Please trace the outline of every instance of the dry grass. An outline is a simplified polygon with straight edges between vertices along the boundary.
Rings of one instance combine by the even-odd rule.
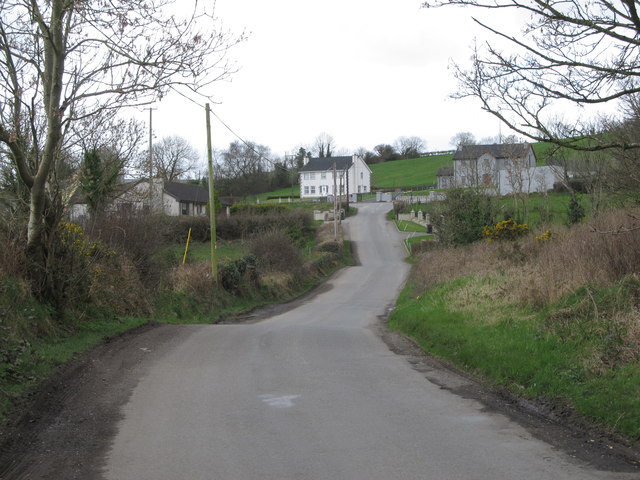
[[[211,266],[209,262],[200,262],[198,263],[181,265],[174,270],[172,277],[172,284],[174,290],[186,293],[196,298],[205,298],[210,295],[215,290],[216,284],[211,274]]]
[[[292,288],[295,282],[295,276],[289,273],[281,272],[269,272],[261,275],[259,281],[260,286],[265,290],[268,297],[278,297],[290,294],[293,289]]]
[[[501,294],[515,299],[520,303],[541,307],[554,302],[583,285],[605,287],[627,276],[640,273],[640,210],[620,210],[605,212],[589,223],[554,231],[550,240],[538,241],[533,235],[515,242],[483,242],[464,248],[440,249],[423,255],[414,272],[414,280],[419,288],[424,289],[438,282],[464,276],[490,275],[502,277],[505,284]]]

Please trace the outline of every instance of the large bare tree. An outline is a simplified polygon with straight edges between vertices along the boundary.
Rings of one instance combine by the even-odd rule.
[[[173,181],[182,177],[196,169],[199,158],[199,154],[187,140],[179,136],[169,136],[163,138],[158,142],[153,145],[153,163],[154,175],[161,178],[166,181]]]
[[[601,136],[592,119],[563,122],[553,113],[562,103],[581,106],[606,104],[637,94],[640,90],[640,18],[638,12],[639,3],[635,0],[426,0],[424,7],[455,5],[493,11],[514,9],[529,16],[521,34],[507,34],[499,25],[491,25],[478,19],[473,19],[500,41],[491,41],[474,47],[471,67],[456,65],[455,71],[461,87],[456,97],[474,96],[480,99],[483,109],[495,115],[516,132],[536,140],[550,140],[560,145],[582,150],[599,150],[615,146],[624,148],[635,147],[638,143],[626,144],[621,136]],[[498,45],[509,45],[507,52]]]
[[[50,176],[74,134],[81,135],[74,127],[78,122],[107,111],[147,104],[165,96],[172,87],[201,92],[213,82],[227,76],[233,70],[226,58],[227,49],[242,39],[222,30],[213,12],[201,2],[191,2],[188,9],[181,0],[179,8],[173,0],[145,0],[137,2],[125,0],[5,0],[0,3],[0,142],[6,146],[21,180],[29,190],[30,200],[26,246],[34,265],[46,268],[46,238],[55,227],[55,216],[51,206]]]

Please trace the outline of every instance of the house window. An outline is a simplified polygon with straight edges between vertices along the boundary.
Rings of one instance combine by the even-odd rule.
[[[359,184],[358,189],[358,193],[361,193],[361,188],[362,188]]]
[[[321,179],[326,179],[326,172],[321,172]]]
[[[363,172],[360,172],[360,179],[363,179]]]
[[[189,206],[188,202],[180,202],[180,206],[181,214],[184,215],[188,215],[189,213]]]
[[[311,186],[310,189],[310,194],[314,195],[316,192],[316,188],[315,186]]]
[[[315,180],[315,172],[310,172],[309,175],[309,179],[311,180]]]
[[[305,186],[304,189],[305,196],[306,195],[310,194],[309,193],[309,186]]]

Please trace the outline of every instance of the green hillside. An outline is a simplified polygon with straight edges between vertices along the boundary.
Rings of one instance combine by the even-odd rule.
[[[440,155],[411,159],[407,159],[392,161],[370,165],[372,172],[372,187],[383,188],[406,187],[436,185],[437,183],[436,173],[439,168],[447,166],[453,166],[452,160],[453,154]]]

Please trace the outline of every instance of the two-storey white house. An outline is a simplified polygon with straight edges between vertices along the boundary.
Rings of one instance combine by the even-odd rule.
[[[346,156],[308,159],[300,170],[300,198],[315,198],[332,196],[336,193],[340,195],[363,193],[371,192],[371,170],[360,155]],[[334,162],[336,175],[334,191]]]

